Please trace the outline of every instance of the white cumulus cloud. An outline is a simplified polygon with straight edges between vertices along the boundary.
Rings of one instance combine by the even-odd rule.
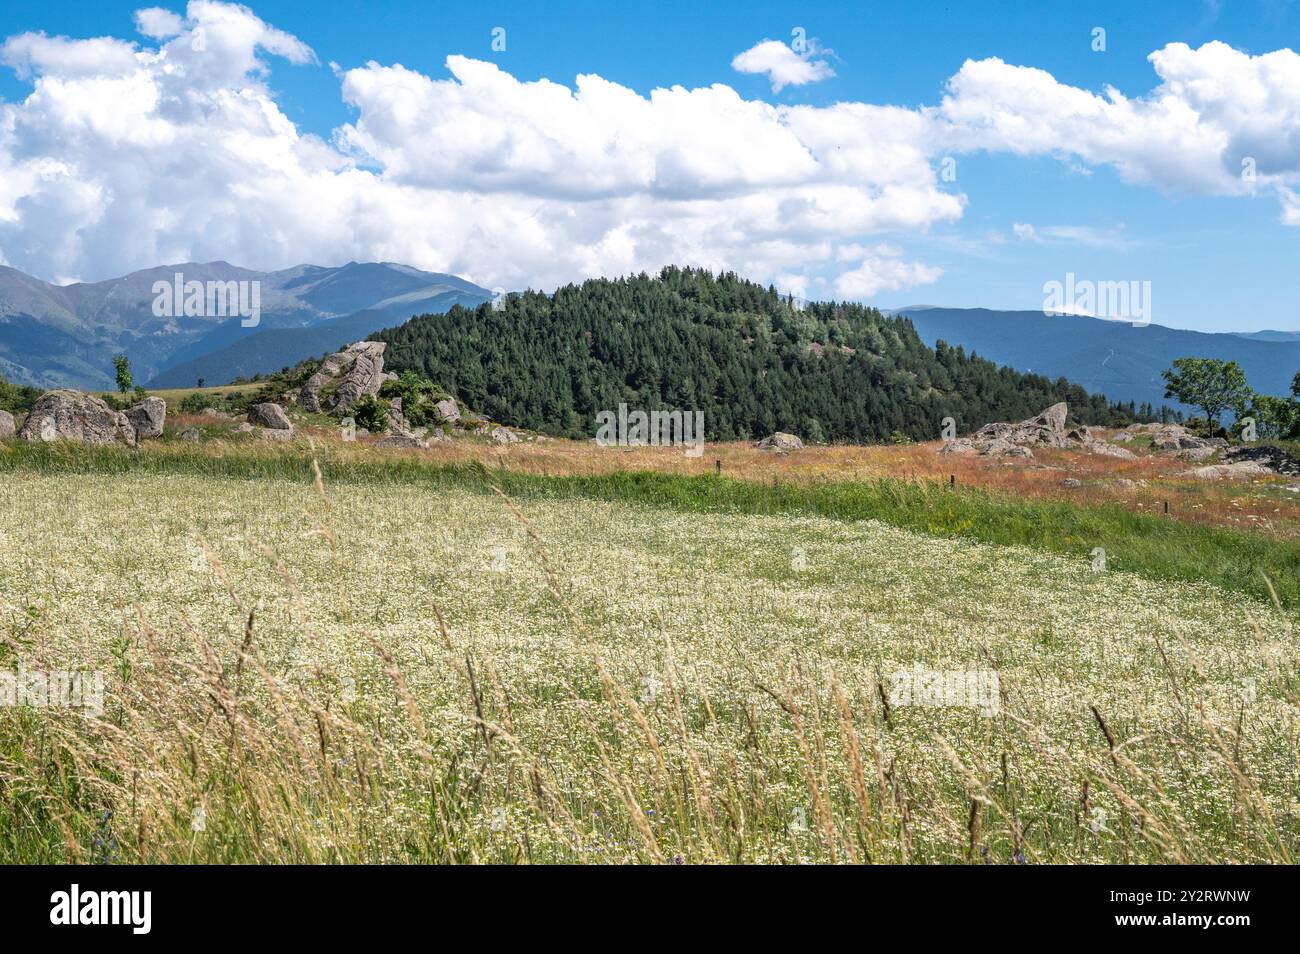
[[[153,7],[135,11],[135,20],[137,29],[142,35],[155,39],[167,39],[175,36],[182,32],[184,25],[183,19],[174,12],[163,8]]]
[[[942,268],[903,260],[900,251],[884,243],[871,249],[864,250],[857,267],[842,273],[835,279],[834,286],[837,297],[845,299],[868,299],[882,292],[896,291],[933,283],[939,279],[943,273]]]
[[[765,39],[749,49],[735,56],[731,64],[736,71],[749,74],[763,74],[767,76],[774,92],[780,92],[785,86],[809,84],[835,76],[834,71],[824,59],[816,59],[816,47],[810,44],[808,50],[801,54],[781,41]]]
[[[1150,56],[1160,83],[1146,96],[1101,95],[1060,83],[1046,72],[991,59],[964,63],[934,106],[912,108],[852,101],[821,107],[748,100],[726,84],[638,91],[589,73],[568,82],[518,79],[495,64],[453,54],[436,76],[379,61],[333,70],[353,118],[325,139],[303,132],[279,109],[271,83],[271,66],[316,64],[311,47],[236,4],[191,0],[182,16],[156,7],[138,12],[137,25],[145,41],[18,34],[0,45],[0,60],[32,83],[24,100],[0,103],[0,259],[41,277],[98,279],[161,263],[222,258],[257,268],[384,259],[462,275],[488,286],[551,288],[580,278],[691,264],[859,299],[937,281],[943,272],[881,242],[960,220],[968,199],[939,187],[937,158],[969,151],[1056,156],[1068,163],[1115,166],[1129,182],[1200,194],[1277,196],[1289,224],[1300,224],[1300,76],[1291,50],[1251,57],[1220,44],[1166,46]],[[1039,226],[1021,237],[1095,243],[1123,241],[1118,232],[1072,226]],[[1242,158],[1252,158],[1253,177],[1242,176]]]

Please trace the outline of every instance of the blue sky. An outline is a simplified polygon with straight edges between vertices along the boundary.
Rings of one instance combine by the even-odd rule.
[[[429,197],[433,231],[462,229],[465,215],[508,218],[527,204],[493,205],[501,185],[475,177],[476,153],[467,149],[461,169],[431,158],[448,183],[417,181],[431,160],[415,128],[354,136],[350,149],[339,148],[339,127],[364,127],[377,102],[369,93],[345,103],[341,88],[345,72],[400,65],[436,82],[449,80],[448,55],[489,62],[523,84],[544,78],[573,89],[578,74],[592,74],[646,98],[656,88],[728,86],[745,101],[827,108],[846,102],[919,110],[939,106],[949,81],[969,59],[1044,70],[1059,88],[1101,95],[1111,85],[1131,101],[1147,97],[1162,82],[1148,55],[1179,42],[1195,50],[1217,40],[1250,57],[1300,45],[1300,11],[1295,3],[1274,2],[741,4],[477,3],[266,3],[249,4],[255,18],[311,48],[310,59],[257,51],[266,72],[252,77],[295,130],[345,151],[359,168],[401,190],[401,198],[365,198],[346,172],[335,172],[336,189],[316,193],[316,203],[347,202],[335,238],[267,240],[274,196],[254,206],[220,206],[221,197],[255,190],[266,176],[222,163],[205,177],[228,176],[219,193],[183,203],[162,187],[125,204],[127,185],[101,173],[70,112],[18,124],[34,132],[10,145],[11,163],[63,160],[77,165],[78,202],[35,193],[15,201],[0,239],[4,261],[52,280],[94,279],[171,254],[226,258],[251,267],[277,267],[294,261],[399,256],[425,267],[459,271],[487,286],[538,286],[669,258],[727,265],[817,297],[859,297],[886,308],[918,303],[1005,308],[1040,308],[1043,283],[1072,272],[1084,279],[1150,281],[1155,322],[1204,330],[1300,329],[1300,302],[1293,289],[1300,225],[1286,225],[1274,185],[1245,195],[1182,162],[1177,148],[1133,171],[1124,118],[1080,152],[1067,140],[1095,135],[1067,113],[1052,120],[1065,148],[1023,147],[1011,133],[975,137],[953,151],[930,146],[924,160],[933,168],[951,154],[957,175],[931,190],[963,197],[959,215],[931,211],[916,220],[864,213],[862,228],[838,222],[821,235],[791,227],[791,262],[780,260],[781,235],[760,255],[746,251],[744,233],[754,220],[737,216],[727,238],[718,237],[736,208],[723,201],[714,213],[724,221],[712,232],[665,205],[661,191],[620,208],[645,219],[632,235],[614,233],[619,211],[570,190],[561,200],[593,220],[574,233],[555,223],[566,213],[551,189],[556,167],[509,171],[510,193],[537,210],[537,248],[518,246],[519,225],[464,230],[455,246],[409,234],[425,226],[402,215],[402,206]],[[168,38],[143,38],[132,20],[139,3],[7,1],[0,11],[0,36],[109,37],[154,50]],[[732,58],[767,39],[790,43],[795,26],[814,42],[811,55],[835,75],[775,90],[767,75],[738,71]],[[42,60],[12,49],[0,74],[0,97],[17,110],[39,82],[86,79],[70,46]],[[1300,165],[1294,104],[1283,104],[1260,136],[1283,147],[1261,165],[1286,190]],[[1250,103],[1203,103],[1202,120],[1245,137]],[[38,235],[22,215],[48,206],[84,239],[72,248],[65,236]],[[1191,63],[1196,82],[1215,81],[1217,65]],[[130,169],[120,131],[107,152]],[[186,234],[180,204],[205,221]],[[741,187],[709,181],[707,200]],[[505,50],[492,49],[492,28],[505,28]],[[147,227],[153,231],[134,245],[119,236]],[[548,266],[551,258],[575,244],[584,251]],[[1105,28],[1105,51],[1094,51],[1093,28]],[[780,168],[766,168],[749,179],[783,178]],[[94,236],[113,220],[119,241]],[[118,107],[107,98],[90,106],[101,114]],[[386,223],[406,244],[381,236]],[[842,276],[862,260],[857,279]],[[365,224],[348,232],[344,219]]]

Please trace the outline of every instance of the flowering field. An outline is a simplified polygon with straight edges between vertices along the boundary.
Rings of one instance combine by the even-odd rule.
[[[590,500],[527,501],[445,487],[227,479],[197,474],[53,475],[13,471],[0,480],[0,674],[101,673],[98,705],[23,702],[21,679],[0,712],[0,861],[907,862],[994,863],[1291,861],[1300,835],[1300,701],[1294,612],[1207,584],[1160,582],[1054,554],[923,536],[869,521],[690,513]]]

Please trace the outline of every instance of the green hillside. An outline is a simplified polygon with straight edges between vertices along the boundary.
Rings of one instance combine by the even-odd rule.
[[[656,277],[641,275],[566,286],[549,295],[530,291],[472,309],[454,307],[445,314],[421,316],[372,336],[389,344],[385,363],[394,370],[412,369],[447,387],[467,404],[503,423],[573,437],[594,434],[596,412],[618,408],[703,410],[707,437],[713,440],[745,439],[785,429],[812,440],[874,441],[900,434],[919,440],[938,437],[944,416],[952,416],[961,432],[994,420],[1023,419],[1058,401],[1067,401],[1076,420],[1097,425],[1135,420],[1134,405],[1110,402],[1064,380],[1020,373],[943,345],[928,348],[906,318],[888,318],[875,309],[849,303],[812,303],[801,309],[775,291],[726,273],[668,267]]]

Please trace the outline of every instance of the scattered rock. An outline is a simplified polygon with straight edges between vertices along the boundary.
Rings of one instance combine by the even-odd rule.
[[[0,410],[0,439],[13,438],[16,434],[16,426],[14,416],[6,411]]]
[[[167,408],[164,400],[157,397],[151,397],[127,409],[124,413],[135,429],[137,440],[158,438],[163,435]]]
[[[1061,481],[1061,486],[1069,488],[1077,488],[1082,486],[1082,481],[1075,478],[1067,478]]]
[[[1087,450],[1095,454],[1126,460],[1137,460],[1137,455],[1126,448],[1103,441],[1096,440],[1085,445]]]
[[[506,445],[520,442],[520,437],[505,427],[498,425],[491,430],[489,436],[495,443]]]
[[[1225,451],[1224,456],[1225,460],[1236,462],[1251,461],[1261,464],[1272,472],[1287,476],[1300,476],[1300,460],[1277,447],[1269,445],[1251,445],[1234,447]]]
[[[363,341],[355,343],[325,359],[321,366],[302,387],[299,394],[299,404],[303,409],[313,412],[325,411],[341,415],[346,414],[359,399],[366,395],[376,394],[385,382],[394,379],[384,373],[383,356],[387,346],[384,342]]]
[[[1256,476],[1265,476],[1273,473],[1269,468],[1255,461],[1243,461],[1238,463],[1211,465],[1182,472],[1177,476],[1203,480],[1235,479]]]
[[[234,429],[236,433],[246,433],[254,431],[255,426],[246,421],[237,425]]]
[[[30,441],[74,440],[94,444],[124,443],[136,447],[137,441],[134,427],[124,413],[115,411],[98,398],[71,389],[59,389],[46,392],[38,397],[22,428],[18,433],[19,438]]]
[[[293,439],[293,431],[289,430],[274,428],[256,428],[255,433],[262,439],[278,442],[287,442]]]
[[[1137,459],[1132,452],[1102,439],[1100,429],[1088,426],[1079,426],[1067,432],[1068,404],[1060,402],[1045,409],[1035,417],[1017,423],[997,422],[986,425],[969,437],[944,443],[940,452],[963,454],[977,452],[985,456],[1033,458],[1032,447],[1078,448],[1100,455],[1126,460]],[[1134,440],[1134,434],[1122,432],[1123,440]]]
[[[804,444],[798,436],[783,432],[777,432],[757,442],[756,447],[761,450],[772,451],[783,454],[804,448]]]
[[[412,436],[411,426],[403,411],[403,399],[399,396],[395,396],[390,399],[387,415],[387,428],[389,433],[398,436]]]
[[[204,436],[203,431],[197,427],[192,427],[183,431],[179,436],[182,441],[195,443],[203,441]],[[249,429],[252,429],[250,424]]]
[[[411,448],[426,448],[427,444],[415,436],[407,434],[392,434],[376,440],[373,446],[378,447]]]
[[[283,408],[276,403],[266,402],[251,406],[248,413],[248,421],[263,428],[287,431],[292,431],[293,426]]]
[[[1198,437],[1182,425],[1154,422],[1145,424],[1133,424],[1126,428],[1115,440],[1127,442],[1144,435],[1149,437],[1154,448],[1158,450],[1174,451],[1209,446],[1213,446],[1210,440]]]
[[[983,456],[998,457],[1015,457],[1033,459],[1033,454],[1028,448],[1002,438],[998,438],[986,441],[981,445],[977,444],[980,452]]]
[[[1177,456],[1181,459],[1196,462],[1203,461],[1214,456],[1218,451],[1217,447],[1206,445],[1208,446],[1186,448],[1178,451]]]

